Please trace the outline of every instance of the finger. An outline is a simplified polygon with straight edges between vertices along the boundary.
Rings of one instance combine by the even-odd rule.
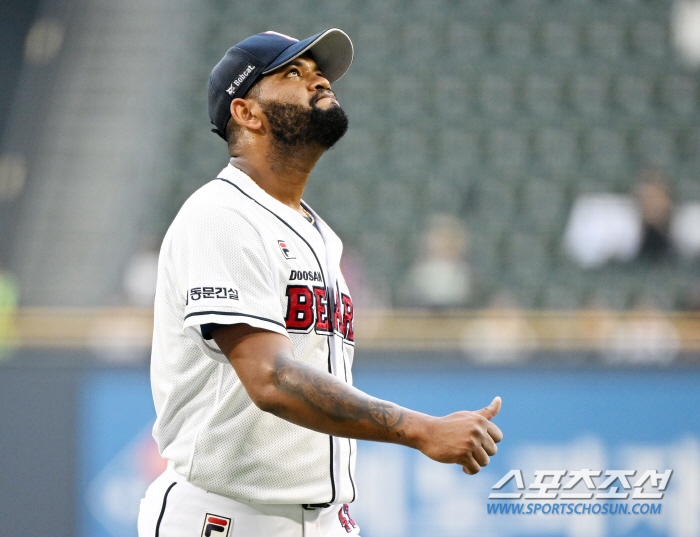
[[[490,463],[490,458],[482,446],[478,446],[474,451],[473,456],[476,462],[482,467],[486,466]]]
[[[503,438],[503,434],[498,426],[491,422],[488,422],[487,428],[487,432],[490,437],[496,442],[500,442]]]
[[[475,461],[473,457],[469,456],[465,462],[462,466],[464,472],[469,475],[473,475],[479,472],[482,467]]]
[[[491,436],[487,435],[486,438],[482,442],[482,446],[483,448],[489,456],[494,456],[497,452],[497,448],[496,444]]]
[[[501,406],[501,399],[498,395],[488,406],[481,409],[475,412],[485,417],[488,420],[490,420],[497,415],[500,410]]]

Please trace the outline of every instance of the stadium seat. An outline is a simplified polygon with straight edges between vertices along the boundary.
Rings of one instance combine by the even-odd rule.
[[[479,136],[479,132],[469,131],[462,129],[448,129],[440,131],[436,138],[437,146],[437,163],[439,168],[446,169],[449,167],[462,169],[466,170],[478,166],[481,160],[481,153]]]
[[[449,0],[423,0],[419,1],[407,2],[403,9],[407,20],[415,20],[435,22],[443,22],[449,19],[451,12],[451,6]]]
[[[506,235],[505,240],[505,247],[503,253],[503,263],[522,285],[532,288],[537,287],[531,294],[533,300],[545,281],[550,261],[546,249],[540,236],[516,232]],[[527,307],[533,307],[535,303],[529,303]]]
[[[445,53],[448,61],[447,65],[452,69],[463,70],[467,65],[467,63],[483,57],[488,51],[484,25],[470,23],[452,22],[447,28],[444,36],[446,49]]]
[[[393,29],[376,22],[368,22],[358,27],[357,37],[353,39],[355,50],[355,56],[353,62],[353,69],[362,73],[369,73],[374,75],[386,72],[387,67],[395,63],[396,57],[394,44],[396,40],[391,38]],[[377,19],[368,19],[373,21]]]
[[[546,310],[575,310],[583,306],[582,290],[577,286],[556,281],[547,285],[544,289],[540,307]]]
[[[621,168],[625,165],[626,155],[626,142],[623,135],[616,131],[598,128],[595,128],[586,134],[585,140],[589,162],[592,166],[600,171],[608,171]]]
[[[496,53],[505,56],[520,58],[528,57],[532,52],[532,34],[530,28],[523,23],[519,22],[506,21],[497,25],[494,31],[494,44]]]
[[[665,24],[655,21],[647,20],[640,20],[635,23],[632,28],[632,42],[636,53],[646,59],[661,60],[667,56],[667,42],[668,36],[665,28]]]
[[[587,47],[592,54],[609,60],[618,61],[622,58],[625,53],[624,28],[622,24],[611,21],[596,20],[590,23],[586,29]]]
[[[472,111],[473,107],[473,96],[467,81],[462,77],[449,76],[440,77],[433,83],[428,85],[426,91],[432,99],[433,103],[433,108],[437,120],[440,125],[459,126],[463,126],[466,120]]]
[[[546,167],[556,171],[566,170],[576,166],[578,161],[576,137],[576,133],[562,129],[548,128],[542,128],[537,131],[535,138],[535,146],[537,154],[541,163]]]
[[[410,172],[413,174],[426,173],[431,157],[431,148],[427,134],[415,128],[408,128],[404,129],[395,129],[392,133],[389,139],[388,155],[393,168],[402,173]]]
[[[402,27],[401,34],[402,39],[401,43],[402,51],[400,64],[406,69],[406,73],[411,75],[415,79],[416,73],[427,75],[442,71],[438,67],[441,55],[441,44],[440,33],[427,20],[420,23],[410,22]]]
[[[476,197],[475,206],[475,214],[484,222],[486,226],[496,229],[505,227],[513,218],[517,210],[516,190],[513,186],[501,180],[497,172],[493,172],[491,176],[485,178],[475,186],[475,193]]]
[[[404,233],[409,230],[416,231],[419,225],[418,220],[412,216],[416,214],[416,202],[413,190],[409,181],[403,176],[399,174],[398,176],[378,183],[374,191],[374,206],[376,210],[376,215],[374,219],[378,224],[381,230],[394,233]]]
[[[416,125],[423,124],[426,117],[432,114],[431,105],[433,100],[430,95],[426,95],[426,91],[422,79],[418,79],[414,76],[406,75],[400,75],[389,78],[388,82],[387,93],[384,100],[387,105],[391,115],[391,119],[401,125],[412,124]]]
[[[657,166],[663,169],[669,169],[673,164],[675,160],[675,143],[671,136],[663,130],[654,128],[647,128],[636,133],[634,140],[634,147],[639,161],[647,165]]]
[[[609,106],[609,77],[605,74],[589,75],[591,74],[580,74],[574,76],[571,82],[571,99],[574,106],[582,115],[594,118],[600,118],[604,116],[608,110]]]
[[[686,202],[690,201],[695,202],[700,201],[700,181],[698,181],[698,160],[693,160],[684,165],[676,167],[677,172],[673,179],[671,195],[678,202],[684,201]]]
[[[650,114],[650,104],[652,93],[652,87],[650,82],[639,76],[624,75],[616,79],[613,85],[617,105],[628,113],[637,116],[642,116]]]
[[[498,74],[488,74],[482,77],[479,90],[480,92],[479,98],[482,109],[487,114],[501,118],[512,114],[515,107],[515,90],[513,81],[505,76]]]
[[[536,178],[532,178],[524,183],[521,195],[521,209],[522,217],[534,223],[537,232],[545,238],[553,234],[559,235],[563,221],[566,217],[565,194],[563,189],[554,182]]]
[[[545,22],[541,30],[541,42],[543,50],[546,55],[566,59],[574,58],[580,52],[579,34],[578,29],[566,22],[555,20]]]
[[[661,85],[661,103],[665,111],[669,111],[679,116],[687,118],[692,114],[697,113],[698,105],[698,88],[697,84],[687,76],[677,74],[666,76]]]
[[[533,114],[548,118],[554,117],[562,113],[561,107],[562,103],[562,98],[561,79],[555,76],[547,75],[532,74],[526,78],[524,86],[524,94],[526,105]]]
[[[370,169],[379,165],[379,153],[378,146],[375,135],[370,131],[357,127],[350,129],[343,139],[338,145],[330,154],[338,156],[345,172],[349,174],[359,173],[365,170]]]
[[[488,136],[487,143],[487,154],[490,165],[497,169],[518,169],[526,164],[528,155],[528,140],[524,134],[512,129],[499,128],[491,131]]]
[[[337,95],[342,107],[346,110],[352,122],[353,127],[357,125],[367,127],[375,124],[376,118],[385,112],[384,104],[387,85],[385,81],[377,81],[375,77],[358,74],[351,77],[344,77],[332,86]]]

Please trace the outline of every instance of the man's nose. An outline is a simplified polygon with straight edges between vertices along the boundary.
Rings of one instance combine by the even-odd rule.
[[[331,86],[329,82],[326,78],[321,75],[317,75],[316,79],[314,81],[314,88],[316,91],[325,90],[330,90]]]

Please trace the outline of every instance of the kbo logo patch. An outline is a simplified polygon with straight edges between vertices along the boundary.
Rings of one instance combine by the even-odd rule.
[[[231,524],[231,519],[223,516],[206,513],[203,528],[202,527],[201,537],[228,537],[229,535]]]

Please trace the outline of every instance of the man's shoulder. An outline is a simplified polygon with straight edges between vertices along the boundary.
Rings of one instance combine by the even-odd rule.
[[[189,196],[181,208],[176,219],[189,218],[193,217],[200,218],[203,216],[214,214],[220,217],[226,215],[233,218],[245,212],[249,201],[238,189],[234,188],[227,182],[218,178],[210,181],[202,186]]]

